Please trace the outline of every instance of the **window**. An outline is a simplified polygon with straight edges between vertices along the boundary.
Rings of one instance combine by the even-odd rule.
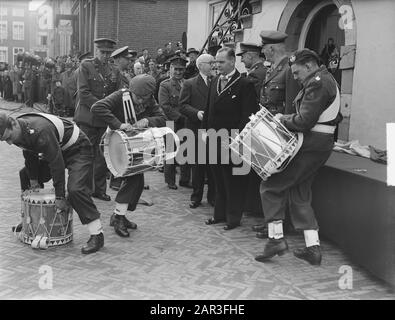
[[[13,40],[24,40],[24,22],[17,21],[16,23],[14,20],[13,25]]]
[[[0,62],[4,62],[8,63],[8,48],[6,47],[0,47]]]
[[[43,46],[47,46],[48,42],[47,44],[48,40],[48,36],[44,35],[40,36],[39,37],[39,45]]]
[[[0,40],[7,39],[7,21],[0,21]]]
[[[18,17],[23,17],[24,15],[24,9],[22,8],[13,8],[12,11],[12,15]]]
[[[0,16],[7,16],[7,8],[5,7],[0,7]]]
[[[22,47],[14,47],[13,50],[13,64],[15,65],[17,62],[17,54],[20,52],[24,52],[24,48]]]

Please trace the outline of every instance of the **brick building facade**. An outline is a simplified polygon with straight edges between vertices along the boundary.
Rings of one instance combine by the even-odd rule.
[[[187,30],[187,21],[188,1],[182,0],[75,0],[72,9],[72,13],[78,16],[77,22],[77,26],[78,33],[77,37],[78,49],[81,52],[94,51],[94,47],[93,42],[94,38],[108,37],[117,40],[117,47],[127,45],[136,50],[140,51],[144,48],[148,49],[150,53],[154,54],[158,47],[163,47],[165,43],[170,41],[175,44],[178,41],[182,41],[183,35]]]

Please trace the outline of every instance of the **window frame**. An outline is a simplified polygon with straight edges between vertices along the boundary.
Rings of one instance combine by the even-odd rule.
[[[24,41],[25,39],[25,25],[24,21],[13,21],[12,24],[12,39],[18,41]],[[20,38],[16,38],[15,27],[16,26],[21,26],[23,27],[21,35],[23,36]]]

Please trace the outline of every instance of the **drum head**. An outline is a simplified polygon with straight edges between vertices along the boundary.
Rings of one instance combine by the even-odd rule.
[[[114,131],[109,138],[108,148],[110,160],[114,170],[120,174],[123,174],[128,167],[130,159],[127,153],[127,149],[125,145],[128,142],[121,138],[120,134]]]
[[[22,198],[26,201],[37,203],[54,203],[55,201],[55,194],[53,189],[39,189],[36,191],[30,191]]]

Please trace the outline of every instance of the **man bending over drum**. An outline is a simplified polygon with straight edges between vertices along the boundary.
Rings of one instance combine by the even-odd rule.
[[[128,90],[122,89],[113,93],[107,97],[96,102],[91,108],[91,112],[106,123],[110,129],[115,130],[131,131],[136,128],[161,127],[166,126],[166,117],[162,110],[155,100],[154,95],[156,87],[156,81],[152,76],[145,74],[134,76],[130,83],[130,92],[133,103],[134,112],[125,112],[123,102],[123,96]],[[129,233],[127,229],[136,229],[137,225],[126,218],[126,212],[135,210],[140,197],[144,188],[144,176],[142,173],[123,178],[123,182],[117,194],[115,201],[115,209],[110,221],[110,225],[114,227],[115,232],[122,237],[129,237]],[[133,114],[135,114],[137,122],[134,123]]]
[[[98,251],[104,244],[104,237],[100,220],[100,215],[89,194],[89,187],[92,177],[90,173],[93,162],[93,151],[91,143],[85,134],[71,121],[48,114],[34,113],[23,114],[15,119],[8,116],[4,113],[0,113],[0,141],[5,141],[10,145],[14,144],[24,150],[25,164],[30,180],[30,188],[39,188],[39,173],[42,168],[39,161],[39,153],[48,164],[48,171],[53,180],[56,198],[55,205],[58,210],[64,211],[68,210],[69,203],[77,213],[82,223],[87,226],[90,236],[86,246],[81,249],[83,254],[88,254]],[[67,185],[68,197],[66,201],[65,182],[65,168],[68,168],[68,180]]]
[[[308,261],[311,265],[319,265],[321,261],[321,253],[318,232],[318,225],[311,205],[312,195],[311,186],[318,169],[323,166],[329,157],[333,148],[335,127],[341,120],[339,94],[336,81],[324,66],[319,66],[319,58],[316,53],[308,49],[301,49],[289,58],[289,62],[294,78],[302,83],[302,89],[294,100],[294,108],[293,113],[284,115],[279,114],[275,116],[290,130],[303,133],[303,143],[299,151],[284,171],[275,174],[266,181],[262,181],[260,189],[262,204],[268,226],[269,238],[265,246],[263,254],[254,258],[258,261],[264,262],[275,256],[284,254],[289,248],[284,238],[282,226],[288,198],[290,202],[290,214],[294,227],[299,230],[304,230],[306,248],[294,250],[295,257]]]

